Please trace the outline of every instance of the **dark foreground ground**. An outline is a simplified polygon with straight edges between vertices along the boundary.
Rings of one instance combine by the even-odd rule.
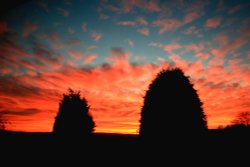
[[[218,160],[225,164],[232,160],[237,160],[237,166],[242,166],[241,163],[246,163],[249,167],[250,153],[250,133],[235,131],[210,130],[207,135],[206,135],[201,138],[194,137],[187,135],[185,137],[168,139],[171,138],[166,136],[163,140],[154,138],[150,141],[145,142],[140,139],[138,135],[106,134],[94,133],[90,138],[72,136],[62,137],[55,136],[51,133],[35,133],[13,132],[0,132],[0,157],[2,162],[7,161],[8,164],[16,164],[16,162],[21,165],[35,161],[34,166],[41,166],[37,164],[49,165],[50,161],[59,165],[64,165],[64,163],[77,163],[77,166],[93,166],[95,164],[103,164],[103,166],[114,164],[117,166],[135,166],[135,163],[148,166],[147,163],[153,162],[155,166],[164,166],[162,165],[156,165],[156,163],[164,163],[166,164],[174,162],[176,164],[180,163],[193,164],[197,164],[201,161],[217,166],[213,163]],[[207,165],[198,165],[202,167]],[[227,157],[224,159],[221,157]]]

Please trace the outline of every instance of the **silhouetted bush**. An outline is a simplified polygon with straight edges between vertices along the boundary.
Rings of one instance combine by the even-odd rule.
[[[148,89],[144,98],[144,104],[141,112],[140,127],[139,131],[140,137],[145,138],[173,138],[177,136],[184,135],[189,138],[188,134],[200,134],[207,130],[207,124],[206,117],[204,113],[202,108],[202,104],[195,89],[193,88],[193,84],[190,83],[189,78],[185,76],[181,69],[177,68],[164,70],[160,71],[154,81],[150,84]]]
[[[53,130],[54,134],[67,135],[86,135],[84,136],[91,134],[94,130],[95,124],[91,115],[89,115],[89,107],[85,98],[81,98],[80,96],[80,92],[74,92],[73,90],[69,89],[69,93],[67,94],[63,94],[63,98],[60,103],[59,110],[59,111],[55,119]]]

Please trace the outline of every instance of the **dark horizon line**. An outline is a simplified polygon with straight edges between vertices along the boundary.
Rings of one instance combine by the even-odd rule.
[[[4,131],[0,131],[1,134],[1,132],[14,133],[22,133],[33,134],[31,133],[36,134],[53,134],[53,131],[40,132],[36,131],[33,132],[29,131],[20,131],[6,130],[2,130]],[[103,134],[108,135],[131,135],[136,136],[138,135],[139,137],[139,133],[126,133],[110,132],[92,132],[92,134],[101,135]],[[208,131],[218,131],[223,130],[225,129],[212,128],[208,128]]]

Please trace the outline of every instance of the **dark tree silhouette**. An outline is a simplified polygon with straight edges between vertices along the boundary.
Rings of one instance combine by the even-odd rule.
[[[4,118],[3,117],[4,112],[0,111],[0,131],[6,130],[5,129],[5,124],[6,122]]]
[[[63,94],[63,98],[60,103],[59,106],[59,111],[55,119],[53,130],[54,134],[67,135],[83,135],[85,136],[91,134],[94,130],[95,124],[92,117],[89,113],[89,107],[85,98],[81,98],[80,93],[79,91],[75,92],[71,89],[70,88],[68,94]]]
[[[233,125],[241,125],[247,127],[249,127],[250,125],[250,112],[248,111],[244,111],[246,112],[240,112],[232,122]]]
[[[189,78],[185,76],[182,70],[178,68],[163,70],[159,72],[155,80],[150,84],[148,89],[144,98],[144,104],[141,112],[140,127],[139,131],[140,137],[145,138],[165,138],[163,137],[172,138],[180,135],[195,134],[200,134],[207,130],[207,124],[206,117],[204,113],[202,108],[202,104],[195,89],[193,88],[193,84],[190,83]]]
[[[235,118],[231,121],[232,124],[227,126],[223,129],[225,134],[230,135],[234,135],[234,138],[238,139],[241,143],[249,142],[250,136],[250,112],[248,111],[244,111],[239,113],[238,113]]]

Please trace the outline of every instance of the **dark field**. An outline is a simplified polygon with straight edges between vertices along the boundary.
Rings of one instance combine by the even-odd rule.
[[[198,158],[196,157],[205,158],[211,156],[214,158],[227,155],[241,157],[245,160],[243,157],[249,155],[250,141],[249,133],[237,131],[209,130],[208,134],[200,138],[191,137],[183,138],[175,138],[171,140],[167,140],[168,138],[161,140],[152,139],[152,141],[148,141],[146,142],[141,140],[138,135],[109,134],[101,133],[94,133],[90,138],[82,137],[59,137],[55,136],[51,133],[35,133],[13,132],[0,132],[0,144],[2,157],[11,158],[15,157],[24,159],[32,157],[37,160],[41,161],[42,160],[47,161],[48,159],[55,160],[62,162],[66,160],[75,159],[76,161],[80,161],[86,158],[102,159],[103,158],[107,161],[114,161],[118,160],[128,162],[134,160],[143,162],[152,160],[152,158],[165,156],[161,161],[168,159],[189,157]],[[93,163],[99,163],[96,159]],[[9,161],[7,162],[11,163],[13,162]]]

